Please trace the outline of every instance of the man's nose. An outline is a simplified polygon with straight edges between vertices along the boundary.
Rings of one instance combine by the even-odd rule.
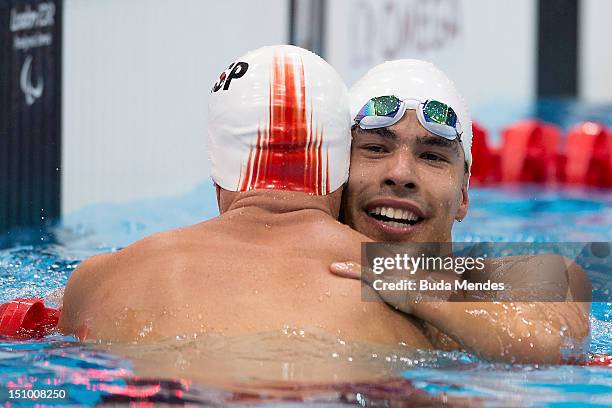
[[[388,158],[388,164],[385,175],[383,180],[385,185],[391,187],[398,189],[404,189],[415,190],[419,184],[417,174],[415,161],[411,153],[402,149]]]

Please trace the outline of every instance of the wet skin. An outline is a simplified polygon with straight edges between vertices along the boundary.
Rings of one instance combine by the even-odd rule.
[[[469,201],[467,189],[468,177],[463,150],[458,140],[450,141],[430,133],[420,125],[414,111],[408,111],[399,122],[387,128],[370,130],[354,128],[349,182],[343,196],[341,219],[353,228],[376,241],[417,242],[451,242],[451,232],[454,221],[463,219],[467,213]],[[417,304],[390,302],[399,309],[421,319],[425,327],[424,332],[436,347],[450,350],[463,348],[487,359],[515,362],[558,362],[562,359],[560,350],[569,343],[580,353],[588,342],[590,302],[575,302],[589,298],[590,284],[584,272],[570,260],[554,255],[489,259],[483,274],[477,277],[466,274],[462,278],[469,281],[490,281],[504,282],[514,289],[532,290],[543,282],[556,282],[559,287],[568,288],[567,293],[563,293],[565,302],[421,302]],[[347,277],[368,280],[361,274],[359,265],[349,263],[332,265],[332,272]],[[501,268],[505,270],[504,274],[495,273]],[[489,333],[486,337],[475,333]]]
[[[359,260],[359,243],[368,239],[336,221],[339,191],[320,201],[286,192],[252,192],[243,196],[223,191],[219,198],[222,216],[195,226],[155,235],[114,254],[95,257],[85,262],[73,273],[67,287],[60,327],[67,333],[75,333],[81,337],[123,340],[152,340],[167,336],[201,333],[244,334],[280,329],[284,326],[316,327],[350,340],[386,343],[400,342],[423,348],[437,347],[450,349],[462,347],[486,358],[508,361],[509,357],[525,362],[556,362],[559,357],[559,327],[566,326],[565,334],[580,340],[588,334],[588,304],[571,303],[543,307],[517,304],[508,309],[504,305],[436,302],[432,308],[423,303],[412,310],[394,305],[412,316],[402,315],[383,304],[362,302],[359,282],[321,273],[335,260]],[[376,240],[393,241],[450,242],[453,220],[466,216],[468,202],[463,154],[458,142],[447,142],[425,132],[410,110],[403,119],[385,132],[354,133],[350,181],[343,199],[344,220],[354,228]],[[530,332],[538,347],[529,349],[516,333],[526,330],[519,324],[552,314],[554,322],[547,326],[536,326],[549,334]],[[586,286],[579,270],[569,269],[570,286]],[[382,207],[393,208],[393,218],[406,218],[392,221],[375,212]],[[511,354],[499,355],[499,344],[508,345]],[[485,344],[473,333],[485,333],[491,341]],[[542,260],[536,260],[526,267],[542,269]],[[492,319],[478,317],[483,312],[504,324],[492,324]],[[553,257],[546,262],[558,265],[560,260]],[[531,276],[521,266],[521,276]]]
[[[328,265],[336,259],[359,259],[361,242],[368,239],[336,220],[340,203],[340,190],[328,196],[317,196],[285,191],[258,190],[239,194],[220,190],[219,201],[222,215],[197,225],[151,236],[115,253],[95,257],[83,262],[71,276],[65,291],[59,328],[64,332],[74,334],[81,338],[126,341],[150,341],[165,337],[211,333],[226,335],[241,335],[266,331],[281,331],[284,327],[323,330],[346,340],[396,344],[400,342],[419,347],[431,347],[415,320],[400,314],[383,302],[361,302],[361,283],[329,274]]]

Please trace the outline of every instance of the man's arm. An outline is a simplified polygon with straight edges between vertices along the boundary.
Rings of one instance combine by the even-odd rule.
[[[491,276],[491,280],[510,284],[513,289],[529,291],[530,299],[538,299],[538,289],[542,300],[556,289],[560,272],[566,271],[568,281],[565,301],[549,302],[499,302],[433,301],[416,303],[404,297],[404,302],[398,303],[397,293],[386,294],[379,292],[384,300],[432,325],[458,342],[463,348],[488,360],[523,363],[558,363],[583,350],[587,343],[589,331],[588,317],[590,302],[576,302],[576,298],[583,301],[590,293],[590,284],[583,271],[571,261],[557,255],[544,255],[513,262],[502,275]],[[348,277],[361,278],[370,284],[377,277],[367,273],[361,274],[359,265],[354,264],[343,269],[332,265],[332,272]]]
[[[587,277],[580,267],[566,258],[555,255],[541,255],[515,260],[502,274],[496,275],[494,270],[489,277],[492,281],[509,285],[518,294],[520,290],[526,301],[507,302],[424,302],[414,305],[412,309],[414,315],[430,323],[457,341],[466,349],[486,359],[520,363],[560,363],[583,353],[588,345],[590,303],[583,300],[590,299],[591,288]],[[565,289],[565,298],[559,301],[551,301],[555,291]]]

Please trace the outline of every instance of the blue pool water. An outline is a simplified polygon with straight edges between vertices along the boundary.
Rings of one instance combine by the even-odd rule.
[[[310,388],[306,402],[324,402],[331,406],[351,402],[363,404],[404,401],[408,398],[439,398],[442,394],[468,404],[476,401],[493,406],[612,406],[612,369],[602,367],[509,365],[487,363],[464,353],[429,353],[424,357],[406,359],[394,351],[385,354],[388,361],[404,366],[401,379],[378,385],[349,384]],[[72,214],[62,220],[62,225],[42,230],[13,231],[0,237],[0,303],[18,297],[42,296],[65,284],[72,270],[84,259],[94,254],[114,250],[154,232],[195,223],[217,215],[213,187],[207,183],[186,196],[116,205],[95,205]],[[136,375],[134,361],[116,354],[99,344],[81,344],[71,337],[52,335],[38,341],[17,342],[0,339],[0,405],[10,387],[59,388],[67,391],[68,399],[51,401],[56,404],[77,405],[127,403],[149,394],[148,401],[182,404],[192,402],[214,405],[239,404],[251,401],[295,403],[295,398],[278,397],[268,392],[236,393],[158,372],[155,377]],[[464,223],[457,225],[453,233],[455,241],[555,242],[612,241],[612,194],[608,191],[572,189],[549,190],[535,186],[516,188],[471,188],[470,193],[470,212]],[[593,303],[591,318],[592,331],[591,352],[612,354],[612,303]],[[34,405],[34,402],[12,400],[10,406]],[[293,385],[292,391],[300,390],[299,386]]]

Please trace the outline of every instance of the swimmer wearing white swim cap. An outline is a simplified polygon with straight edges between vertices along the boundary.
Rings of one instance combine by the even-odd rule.
[[[349,181],[344,193],[341,217],[348,225],[376,241],[445,243],[450,248],[454,222],[464,220],[468,209],[468,182],[472,164],[471,145],[472,139],[471,118],[466,105],[453,82],[439,69],[429,62],[411,59],[404,59],[384,63],[373,68],[349,90],[353,140]],[[564,302],[527,303],[523,302],[414,302],[416,293],[392,297],[383,291],[378,293],[393,306],[419,319],[434,347],[446,349],[463,349],[488,359],[507,362],[558,363],[568,355],[583,353],[589,331],[588,323],[590,287],[584,271],[570,260],[554,255],[487,259],[485,270],[478,274],[467,272],[459,277],[454,273],[443,278],[448,282],[464,281],[475,283],[487,281],[505,285],[518,293],[530,293],[533,299],[552,299],[546,289],[554,285]],[[332,272],[348,278],[362,279],[371,284],[378,276],[370,272],[362,273],[360,264],[336,263],[331,266]],[[468,293],[460,290],[451,295],[455,299],[470,300]],[[427,272],[418,272],[411,277],[417,281],[432,278]]]
[[[430,62],[408,59],[387,62],[373,68],[350,89],[350,99],[353,135],[351,175],[344,197],[343,218],[352,227],[374,239],[384,241],[395,241],[450,242],[453,221],[460,221],[467,215],[469,170],[472,164],[471,149],[471,119],[465,103],[451,80]]]
[[[337,222],[343,187],[348,177],[351,134],[348,96],[345,86],[331,66],[309,51],[296,47],[283,45],[258,49],[238,58],[223,71],[211,87],[208,130],[213,179],[216,185],[221,215],[196,225],[154,235],[116,252],[92,258],[81,264],[70,278],[64,296],[64,305],[59,326],[64,332],[90,339],[150,341],[165,337],[202,335],[208,333],[238,335],[260,332],[280,332],[287,327],[324,332],[349,340],[394,344],[403,343],[421,348],[432,346],[413,320],[378,301],[363,306],[359,281],[342,279],[329,273],[327,265],[338,259],[360,260],[361,243],[368,238]]]
[[[334,69],[322,59],[313,53],[290,46],[278,47],[265,47],[248,53],[232,64],[223,72],[211,91],[209,107],[209,149],[211,161],[211,175],[216,184],[229,191],[247,191],[255,189],[279,189],[324,195],[339,189],[347,181],[350,152],[350,124],[346,87]]]

